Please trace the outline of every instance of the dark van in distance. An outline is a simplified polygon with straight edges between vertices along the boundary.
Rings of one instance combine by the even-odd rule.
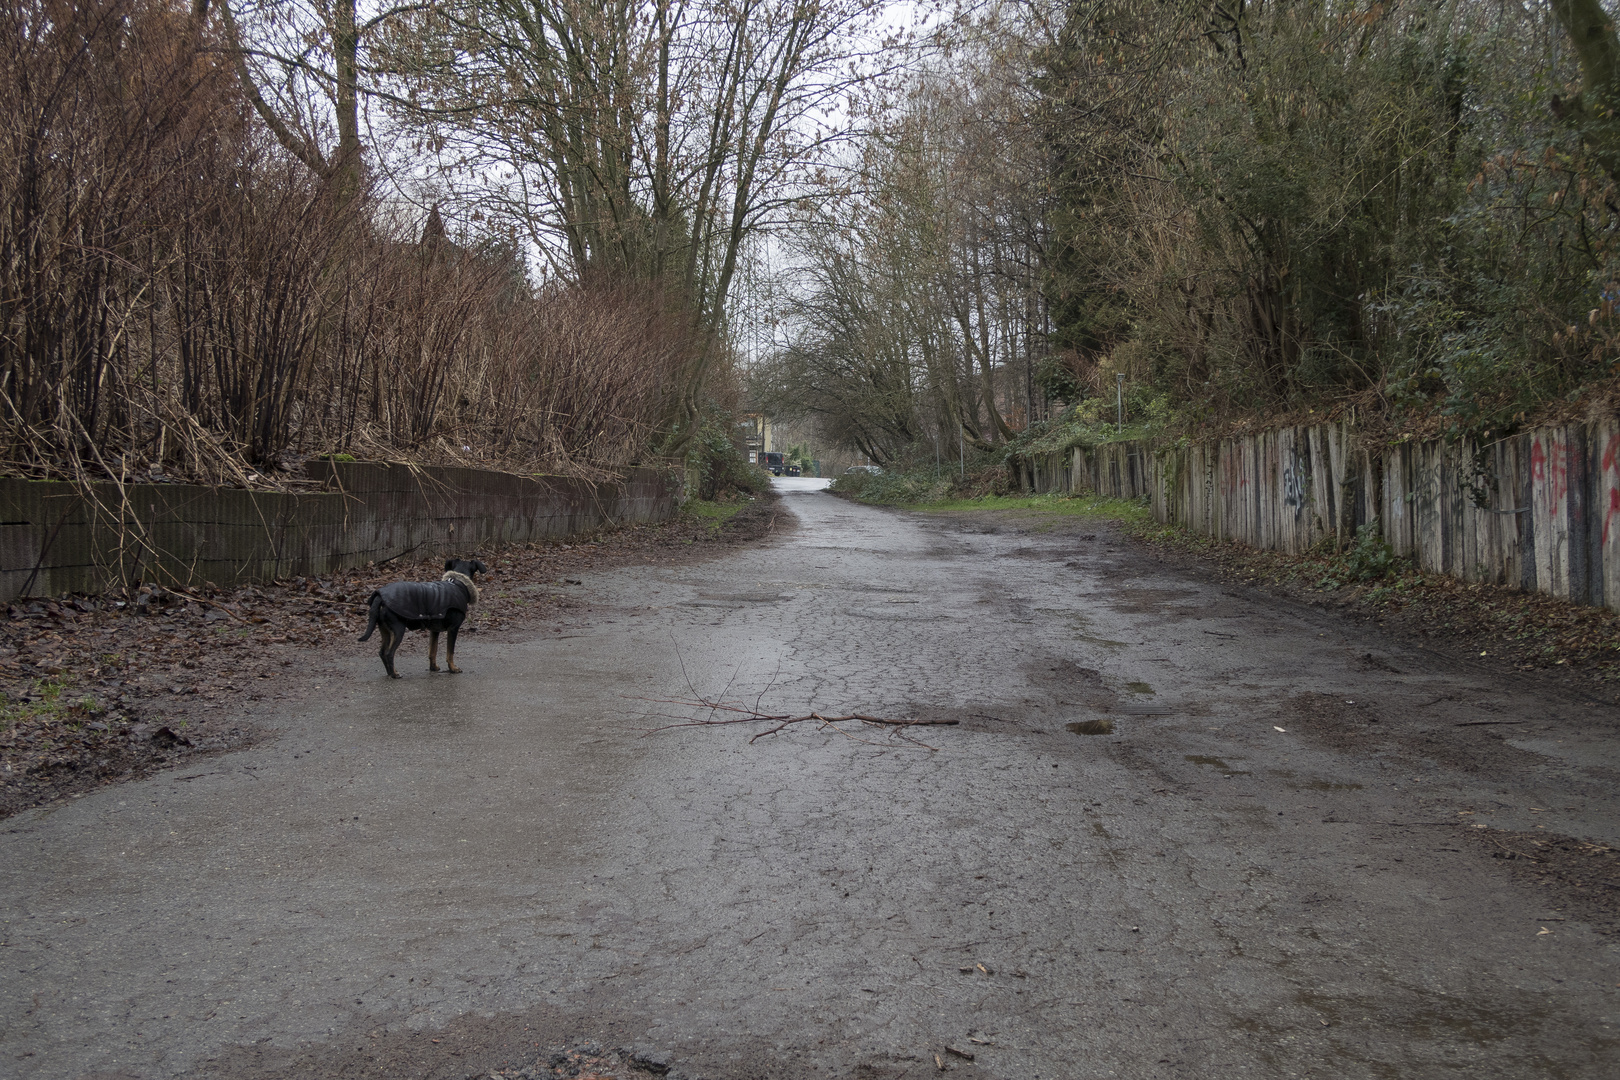
[[[759,462],[760,466],[771,472],[773,476],[782,476],[786,468],[783,454],[779,452],[762,452],[759,456]]]

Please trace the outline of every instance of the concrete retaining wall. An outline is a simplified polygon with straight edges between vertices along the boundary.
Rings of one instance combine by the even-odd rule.
[[[0,479],[0,599],[97,591],[131,581],[231,585],[297,575],[314,576],[406,554],[443,555],[469,553],[495,545],[569,536],[609,525],[660,520],[672,516],[678,504],[679,480],[658,469],[632,469],[620,483],[596,483],[560,478],[539,478],[468,469],[316,461],[308,470],[319,489],[287,494],[173,485],[94,485],[89,494],[71,484]]]
[[[1261,548],[1298,553],[1323,542],[1348,543],[1360,526],[1375,521],[1392,548],[1424,569],[1469,580],[1524,587],[1576,602],[1620,609],[1620,427],[1614,420],[1539,429],[1483,447],[1429,441],[1372,448],[1339,425],[1284,428],[1192,447],[1155,449],[1145,442],[1122,442],[1047,456],[1029,464],[1025,479],[1039,491],[1093,491],[1118,498],[1149,496],[1156,520]]]

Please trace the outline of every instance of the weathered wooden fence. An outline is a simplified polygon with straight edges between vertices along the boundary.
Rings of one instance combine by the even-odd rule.
[[[1156,519],[1203,534],[1296,554],[1326,541],[1348,543],[1360,527],[1373,521],[1397,554],[1413,557],[1419,567],[1469,580],[1519,586],[1577,602],[1620,609],[1620,425],[1611,420],[1538,429],[1484,446],[1427,441],[1374,447],[1339,425],[1285,428],[1183,448],[1155,448],[1144,442],[1120,442],[1044,456],[1029,463],[1026,479],[1039,491],[1087,490],[1122,498],[1150,497]]]
[[[618,483],[596,483],[564,478],[523,476],[470,469],[321,461],[307,467],[318,488],[293,494],[173,485],[93,485],[89,493],[71,484],[0,479],[0,599],[95,591],[130,581],[228,585],[298,575],[313,576],[406,554],[461,554],[503,543],[525,542],[588,532],[608,524],[652,521],[669,517],[676,509],[680,483],[670,472],[634,468]]]

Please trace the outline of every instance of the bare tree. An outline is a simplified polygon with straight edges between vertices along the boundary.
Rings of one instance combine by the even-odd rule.
[[[708,368],[724,346],[728,303],[745,241],[780,218],[783,208],[806,193],[799,185],[843,132],[827,127],[854,79],[848,67],[877,8],[878,0],[562,0],[550,3],[480,0],[463,11],[437,10],[423,16],[425,48],[416,60],[418,114],[477,199],[499,215],[518,221],[564,275],[652,281],[686,310],[697,344],[681,378],[676,426],[688,431],[698,411]]]
[[[1045,307],[1038,276],[1046,230],[1042,214],[1039,151],[1026,76],[1029,48],[1019,39],[971,22],[953,40],[953,49],[885,109],[874,136],[865,146],[860,183],[804,222],[794,246],[806,259],[805,300],[789,309],[790,334],[775,366],[761,382],[779,409],[805,411],[821,417],[824,433],[883,462],[960,438],[978,449],[994,449],[1044,413],[1045,397],[1032,376],[1046,349]]]
[[[222,24],[223,43],[249,103],[280,144],[345,201],[358,196],[364,184],[366,166],[361,132],[364,99],[370,97],[388,101],[401,101],[393,91],[393,56],[408,17],[433,9],[433,3],[385,4],[362,19],[353,0],[213,0]],[[211,0],[192,0],[197,19],[205,18]]]

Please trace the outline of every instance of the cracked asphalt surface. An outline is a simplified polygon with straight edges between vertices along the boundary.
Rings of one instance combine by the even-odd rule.
[[[9,819],[0,835],[0,1075],[38,1078],[210,1076],[486,1076],[568,1038],[654,1047],[686,1077],[1044,1077],[1612,1077],[1620,1055],[1620,939],[1585,907],[1513,874],[1496,837],[1543,832],[1619,846],[1617,715],[1571,690],[1443,660],[1336,617],[1170,571],[1096,521],[909,514],[852,504],[792,482],[781,484],[799,527],[781,541],[708,564],[621,569],[588,576],[596,620],[565,633],[512,642],[466,639],[460,676],[430,676],[415,638],[401,652],[402,681],[385,680],[371,647],[358,645],[323,702],[286,711],[279,739]],[[909,731],[801,724],[750,744],[750,726],[649,729],[703,713],[670,703],[700,695],[792,714],[814,710],[960,721]]]

